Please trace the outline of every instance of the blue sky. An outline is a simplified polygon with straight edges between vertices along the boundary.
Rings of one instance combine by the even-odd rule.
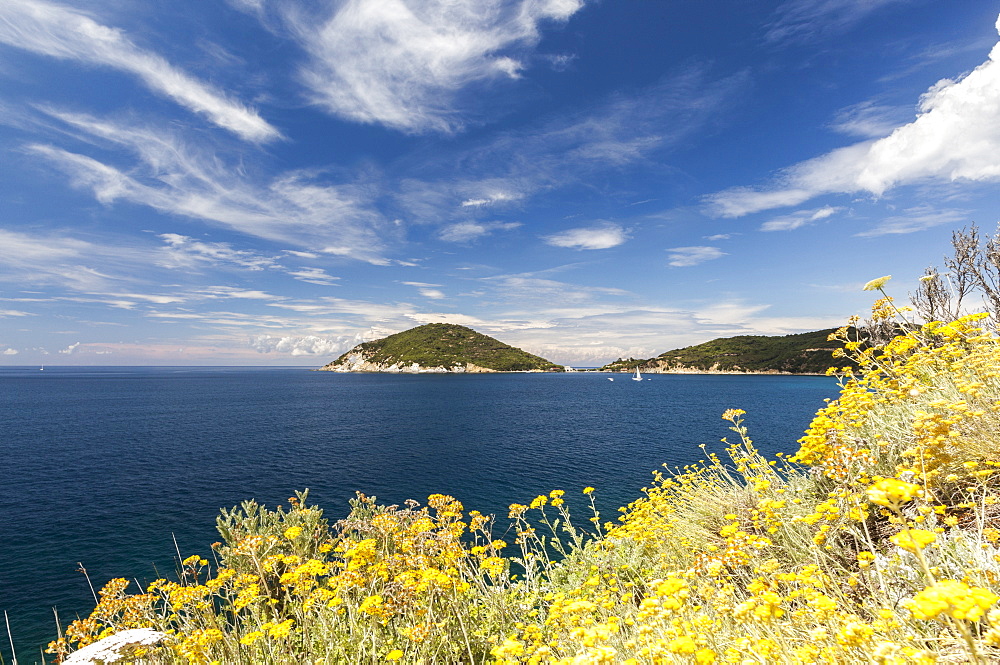
[[[997,2],[912,0],[675,0],[176,0],[171,2],[3,0],[0,11],[0,364],[321,365],[357,343],[430,322],[460,323],[558,362],[594,366],[622,356],[646,357],[720,336],[793,333],[839,325],[870,304],[862,283],[892,273],[891,290],[904,299],[926,266],[940,263],[953,230],[973,221],[991,232],[1000,218],[1000,55]]]

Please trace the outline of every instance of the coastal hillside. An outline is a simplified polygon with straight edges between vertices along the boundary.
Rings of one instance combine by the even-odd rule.
[[[324,371],[353,372],[489,372],[512,371],[562,371],[563,367],[461,325],[438,323],[424,325],[376,340],[359,344],[320,369]]]
[[[619,359],[601,368],[602,371],[631,371],[638,367],[644,372],[655,373],[712,372],[791,373],[802,374],[823,373],[832,365],[853,364],[843,359],[834,359],[832,354],[835,349],[842,348],[842,343],[828,340],[829,335],[837,329],[832,329],[780,336],[747,335],[715,339],[701,344],[668,351],[649,359]]]
[[[931,322],[877,347],[846,349],[859,367],[835,399],[822,406],[791,456],[764,457],[754,448],[742,409],[730,408],[721,414],[732,433],[727,447],[683,468],[661,470],[614,522],[600,520],[594,487],[562,486],[534,497],[521,487],[504,515],[485,515],[450,495],[430,494],[425,504],[385,505],[359,492],[347,518],[334,522],[301,491],[273,510],[251,499],[221,513],[216,522],[220,538],[207,558],[195,553],[178,563],[179,576],[142,585],[123,577],[109,580],[89,617],[73,620],[48,646],[56,662],[229,663],[454,663],[520,665],[536,663],[668,663],[682,665],[737,663],[1000,664],[1000,438],[999,340],[979,327],[980,314],[945,323]]]

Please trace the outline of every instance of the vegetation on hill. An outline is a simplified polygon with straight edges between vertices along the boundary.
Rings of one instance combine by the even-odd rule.
[[[707,451],[703,463],[657,473],[644,497],[624,508],[617,523],[603,522],[595,511],[586,530],[572,521],[562,489],[511,505],[506,526],[438,493],[426,505],[384,506],[360,495],[348,519],[331,526],[301,493],[287,509],[267,510],[252,501],[223,514],[218,523],[222,539],[212,558],[188,557],[177,581],[160,580],[132,593],[127,579],[111,580],[91,616],[72,623],[50,649],[60,656],[125,629],[148,629],[138,650],[144,662],[217,662],[720,663],[983,663],[1000,661],[1000,340],[977,327],[984,314],[909,328],[883,345],[865,347],[848,326],[833,333],[859,369],[843,373],[839,398],[820,409],[793,456],[766,461],[755,450],[738,408],[722,414],[736,436],[723,455]],[[899,314],[887,296],[872,309],[876,322]],[[885,277],[868,285],[881,291]]]
[[[842,347],[842,343],[828,340],[836,328],[818,331],[780,336],[757,336],[747,335],[716,339],[697,345],[665,352],[656,357],[648,359],[619,359],[601,368],[602,371],[631,371],[635,368],[664,371],[675,368],[703,371],[744,371],[748,372],[823,373],[834,363],[832,353]]]
[[[338,358],[330,365],[336,365],[344,361],[351,354],[362,353],[370,363],[389,366],[395,364],[407,366],[416,363],[423,367],[442,367],[451,368],[471,364],[498,371],[527,371],[531,370],[560,371],[563,367],[487,336],[461,325],[438,323],[424,325],[380,339],[360,344]]]

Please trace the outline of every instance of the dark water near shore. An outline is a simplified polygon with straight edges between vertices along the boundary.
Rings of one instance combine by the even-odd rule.
[[[597,373],[469,375],[345,375],[294,368],[30,368],[0,367],[0,612],[6,609],[20,663],[39,662],[39,647],[54,636],[53,606],[64,624],[93,607],[93,597],[77,563],[82,561],[96,587],[117,576],[148,580],[173,571],[175,537],[182,555],[209,554],[218,509],[252,497],[272,507],[304,487],[333,520],[346,514],[347,502],[358,490],[392,504],[438,492],[454,495],[469,508],[506,517],[506,507],[559,487],[575,497],[584,486],[595,486],[603,519],[615,519],[617,507],[637,498],[659,465],[680,466],[703,458],[700,443],[721,452],[720,438],[731,434],[719,416],[727,408],[745,408],[752,437],[764,453],[790,452],[815,411],[836,394],[835,381],[826,377],[657,375],[641,383]],[[10,663],[10,650],[5,629],[0,624],[0,655]]]

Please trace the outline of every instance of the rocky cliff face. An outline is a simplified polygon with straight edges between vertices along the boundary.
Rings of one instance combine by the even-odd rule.
[[[497,371],[470,363],[449,368],[441,366],[433,367],[424,367],[416,363],[393,363],[393,364],[374,362],[370,360],[372,354],[354,348],[339,359],[320,368],[320,371],[351,372],[409,373],[492,373]]]

